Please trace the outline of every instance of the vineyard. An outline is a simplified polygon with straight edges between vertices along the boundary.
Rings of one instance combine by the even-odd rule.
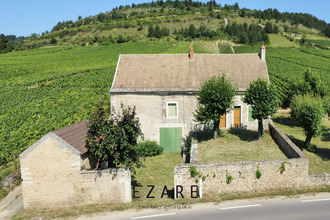
[[[280,100],[284,99],[289,88],[288,82],[300,81],[304,78],[304,73],[309,69],[320,77],[324,84],[330,89],[330,77],[329,79],[330,64],[329,60],[330,56],[330,50],[310,48],[276,47],[268,47],[266,50],[266,58],[270,81],[275,84]],[[246,53],[257,52],[259,49],[259,47],[247,46],[234,47],[236,53]]]
[[[0,100],[1,104],[0,113],[0,165],[16,158],[25,149],[49,132],[84,120],[96,104],[102,99],[109,99],[109,92],[118,60],[119,54],[146,53],[181,53],[189,47],[190,42],[176,43],[159,42],[157,43],[137,43],[117,44],[101,47],[74,47],[41,49],[4,54],[0,55]]]

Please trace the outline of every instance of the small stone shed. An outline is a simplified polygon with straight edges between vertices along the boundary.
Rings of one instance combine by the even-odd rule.
[[[235,104],[225,115],[221,116],[220,124],[220,128],[231,128],[235,127],[239,128],[258,129],[257,121],[252,118],[251,107],[244,103],[242,99],[245,90],[249,87],[249,83],[260,78],[269,80],[265,57],[266,50],[263,45],[260,49],[260,53],[242,54],[194,54],[192,45],[189,54],[142,54],[120,55],[114,79],[110,90],[111,100],[111,104],[118,111],[121,104],[132,106],[136,106],[136,111],[141,123],[141,127],[146,139],[152,140],[156,141],[165,147],[164,152],[181,152],[182,145],[192,132],[199,130],[204,127],[194,121],[193,113],[196,109],[197,105],[196,95],[198,94],[201,83],[209,79],[213,76],[223,75],[224,74],[238,87],[238,91],[235,97]]]
[[[22,180],[22,189],[24,208],[45,207],[57,207],[92,204],[103,203],[126,202],[131,202],[131,178],[129,170],[121,168],[107,169],[99,171],[89,170],[91,167],[88,155],[88,150],[85,146],[86,138],[88,129],[87,120],[68,127],[48,133],[21,154],[20,157]]]

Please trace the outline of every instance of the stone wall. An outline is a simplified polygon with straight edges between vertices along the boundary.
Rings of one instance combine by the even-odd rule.
[[[286,135],[270,120],[269,123],[269,130],[273,139],[278,145],[288,158],[302,158],[306,159],[306,157],[302,152]]]
[[[214,195],[223,193],[242,192],[256,192],[281,189],[286,188],[302,188],[326,185],[330,185],[330,174],[308,174],[308,169],[309,163],[307,158],[297,146],[270,120],[269,129],[273,138],[278,144],[284,153],[287,155],[288,159],[271,161],[248,161],[225,163],[199,164],[182,164],[174,168],[174,183],[175,195],[182,189],[178,186],[184,187],[182,194],[186,197],[191,195],[191,185],[199,186],[200,179],[205,178],[202,182],[202,191],[203,195]],[[191,166],[195,167],[201,177],[196,177],[192,178],[190,170]],[[261,174],[259,179],[256,174],[257,169]],[[191,152],[197,156],[197,150]],[[198,149],[195,145],[193,149]]]
[[[21,166],[23,198],[24,208],[45,207],[56,207],[76,205],[82,205],[100,203],[131,202],[131,178],[129,170],[117,169],[102,170],[102,172],[94,171],[82,171],[81,168],[82,159],[79,153],[69,147],[64,141],[49,133],[20,155]]]
[[[250,161],[226,163],[204,164],[184,164],[176,167],[176,173],[174,177],[175,186],[180,184],[184,190],[184,196],[190,196],[190,188],[192,185],[196,185],[196,178],[192,178],[189,170],[190,166],[194,166],[201,175],[207,177],[203,182],[203,194],[206,195],[237,192],[243,192],[264,191],[285,188],[295,188],[306,187],[305,182],[308,175],[308,161],[299,159],[287,159],[289,160],[267,161]],[[260,179],[257,178],[256,172],[259,168],[261,175]],[[280,168],[284,163],[285,171],[281,172]]]

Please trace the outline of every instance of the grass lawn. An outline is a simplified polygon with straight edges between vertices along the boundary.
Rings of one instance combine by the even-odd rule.
[[[313,137],[311,143],[312,144],[316,145],[317,148],[315,153],[310,152],[304,149],[303,149],[303,153],[306,155],[309,160],[309,173],[324,173],[322,172],[330,173],[330,121],[325,117],[322,122],[323,124],[323,134],[317,137]],[[290,118],[290,115],[288,111],[278,111],[273,117],[273,121],[299,148],[303,148],[303,144],[306,138],[303,128],[299,126],[295,119]]]
[[[221,130],[221,135],[218,139],[214,140],[206,137],[199,138],[198,151],[198,163],[228,162],[239,161],[250,161],[273,160],[285,159],[287,158],[272,139],[268,133],[265,133],[263,138],[261,140],[257,140],[257,131],[245,130],[241,130],[232,129],[228,130]],[[212,134],[209,136],[212,137]]]
[[[181,154],[168,153],[153,157],[147,157],[144,163],[146,168],[141,168],[137,169],[136,174],[133,174],[132,177],[133,182],[132,186],[136,185],[141,187],[136,187],[136,191],[140,191],[135,195],[141,198],[133,199],[133,202],[138,202],[141,206],[145,207],[149,207],[157,202],[158,205],[168,202],[168,200],[173,200],[168,198],[165,194],[163,198],[161,197],[165,184],[168,190],[172,190],[173,186],[173,178],[174,166],[184,163],[184,161],[181,156]],[[146,198],[151,188],[146,185],[153,185],[155,186],[151,195],[155,197],[154,199],[148,199]]]

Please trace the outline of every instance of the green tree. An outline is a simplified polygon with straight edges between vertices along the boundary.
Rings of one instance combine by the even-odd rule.
[[[157,24],[154,30],[154,35],[153,36],[157,38],[161,38],[162,36],[161,30],[159,26]]]
[[[148,30],[148,37],[154,37],[155,33],[153,32],[155,32],[154,28],[152,24],[150,24]]]
[[[323,82],[318,75],[312,72],[311,69],[309,69],[305,72],[304,77],[305,81],[310,87],[310,89],[313,95],[316,96],[320,96],[322,97],[326,95],[326,87]]]
[[[252,118],[257,119],[258,121],[258,139],[261,139],[263,134],[263,119],[267,119],[268,117],[273,115],[277,110],[278,101],[275,88],[272,84],[268,84],[267,80],[258,78],[255,82],[250,82],[250,86],[245,92],[245,96],[243,99],[244,102],[252,106]]]
[[[56,44],[57,42],[58,41],[54,38],[56,37],[52,37],[50,41],[50,44]]]
[[[267,22],[264,29],[266,33],[273,33],[273,26],[271,22]]]
[[[189,27],[189,36],[192,38],[196,38],[197,30],[193,24],[192,23]]]
[[[196,112],[193,113],[196,121],[203,123],[207,123],[212,122],[214,123],[214,138],[216,138],[219,128],[220,120],[220,116],[227,112],[234,103],[234,98],[237,88],[231,84],[231,80],[227,79],[225,75],[221,76],[223,77],[217,76],[219,77],[213,77],[209,80],[202,83],[199,94],[197,95],[197,99],[198,103]]]
[[[14,44],[10,41],[8,37],[3,34],[1,34],[0,37],[0,54],[2,53],[6,53],[11,52],[14,48]]]
[[[130,169],[134,173],[136,168],[143,166],[142,162],[137,151],[137,139],[143,135],[140,126],[139,121],[136,117],[135,106],[134,108],[121,106],[122,113],[114,114],[115,110],[111,111],[105,107],[103,103],[100,103],[92,114],[88,124],[89,128],[87,136],[86,147],[87,147],[92,158],[94,158],[97,162],[96,168],[98,168],[100,163],[104,161],[108,162],[110,167],[114,167],[123,166]]]
[[[292,109],[291,116],[299,121],[302,126],[304,130],[306,135],[306,139],[304,143],[304,147],[309,147],[312,137],[318,136],[321,132],[321,121],[324,116],[324,112],[322,100],[321,98],[311,96],[308,94],[305,95],[299,95],[294,97],[291,106]]]
[[[175,0],[174,7],[174,8],[178,8],[179,4],[179,0]]]

